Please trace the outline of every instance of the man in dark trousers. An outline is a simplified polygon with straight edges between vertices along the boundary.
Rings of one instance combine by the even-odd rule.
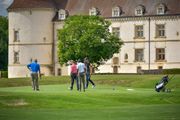
[[[86,69],[86,90],[88,88],[89,82],[91,83],[93,88],[95,87],[95,85],[93,81],[91,79],[91,71],[90,66],[91,68],[89,60],[87,59],[89,58],[85,58],[84,61]]]
[[[36,58],[33,62],[27,65],[27,68],[31,71],[32,85],[33,90],[35,90],[39,91],[38,75],[39,72],[39,77],[41,78],[40,66],[37,62],[37,60]]]
[[[85,74],[86,70],[85,65],[82,61],[83,60],[78,60],[77,69],[78,67],[78,71],[79,85],[79,91],[81,91],[82,86],[83,88],[84,93],[85,91]]]

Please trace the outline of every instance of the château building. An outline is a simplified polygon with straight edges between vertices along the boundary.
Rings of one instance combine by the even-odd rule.
[[[52,75],[68,75],[68,66],[60,66],[58,62],[57,51],[57,31],[62,28],[64,24],[64,20],[70,16],[79,14],[84,15],[96,15],[101,16],[112,23],[109,30],[120,38],[124,43],[119,53],[115,54],[112,58],[99,67],[99,70],[94,71],[97,73],[136,73],[140,70],[163,69],[180,68],[180,0],[14,0],[8,9],[9,27],[9,58],[8,73],[10,78],[15,77],[25,77],[29,75],[29,72],[26,66],[30,61],[32,59],[37,59],[41,66],[42,73],[47,76]]]

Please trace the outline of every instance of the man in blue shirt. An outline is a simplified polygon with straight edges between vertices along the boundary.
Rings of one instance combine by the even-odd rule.
[[[41,77],[40,66],[37,62],[37,59],[35,59],[35,61],[27,65],[27,67],[31,72],[32,84],[33,90],[35,90],[39,91],[38,77],[38,72],[39,74],[40,79]]]

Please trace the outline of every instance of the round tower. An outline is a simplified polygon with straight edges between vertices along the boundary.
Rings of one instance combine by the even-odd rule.
[[[51,75],[53,70],[53,58],[52,54],[53,40],[53,25],[52,20],[55,14],[54,8],[51,2],[47,3],[48,0],[46,0],[42,1],[37,4],[32,5],[33,0],[22,3],[22,0],[14,0],[13,4],[8,8],[9,26],[9,55],[8,72],[8,76],[9,78],[16,77],[24,77],[29,76],[29,72],[26,66],[30,63],[31,60],[37,59],[39,64],[41,65],[41,73],[45,75],[46,76]]]

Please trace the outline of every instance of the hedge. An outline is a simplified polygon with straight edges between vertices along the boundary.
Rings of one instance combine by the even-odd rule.
[[[180,68],[175,68],[173,69],[163,69],[163,74],[180,74]]]
[[[1,73],[0,77],[3,78],[8,78],[8,71],[0,71],[0,75]]]

